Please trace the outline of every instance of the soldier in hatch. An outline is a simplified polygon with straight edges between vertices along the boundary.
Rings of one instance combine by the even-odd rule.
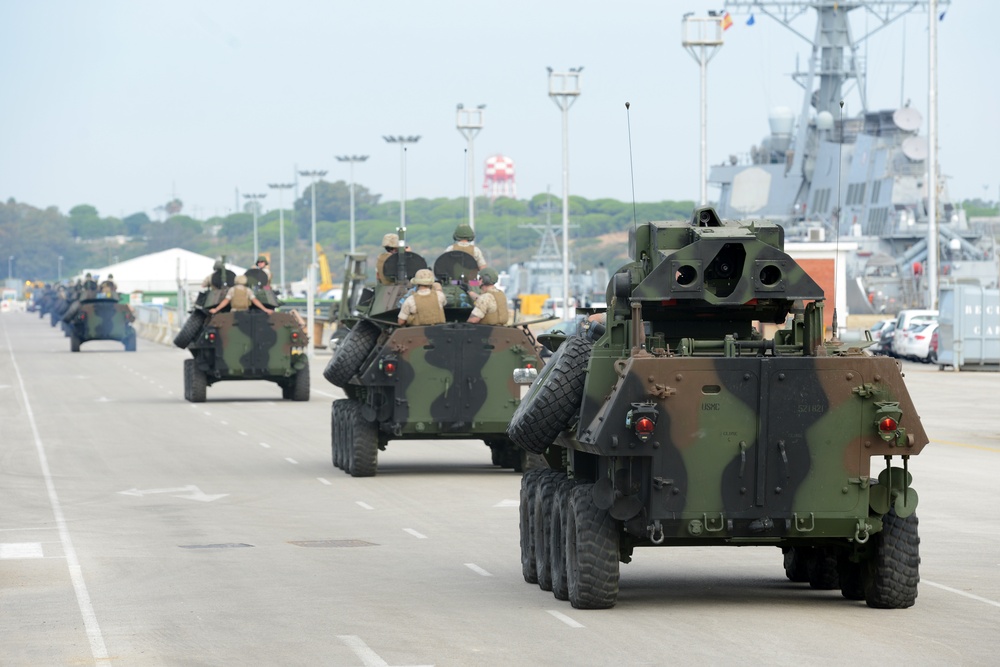
[[[207,275],[204,279],[201,285],[202,289],[207,289],[212,286],[213,277],[225,270],[225,263],[220,259],[214,262],[213,267],[213,272]]]
[[[234,286],[230,288],[225,297],[218,305],[209,311],[212,314],[216,314],[226,306],[231,304],[231,311],[245,311],[249,310],[251,304],[268,314],[274,312],[260,302],[250,289],[246,286],[248,281],[246,275],[241,275],[236,277]]]
[[[111,298],[115,296],[117,292],[117,288],[113,278],[113,274],[109,273],[106,279],[100,283],[98,290],[104,296]]]
[[[382,245],[385,251],[377,256],[376,261],[376,278],[379,284],[393,284],[393,281],[384,276],[383,269],[386,260],[394,254],[398,253],[399,238],[397,234],[393,233],[386,233],[382,240]]]
[[[474,307],[467,321],[471,323],[481,323],[489,325],[507,325],[509,316],[506,295],[495,287],[498,280],[498,272],[494,269],[488,267],[480,270],[479,276],[482,284],[482,292],[476,299]]]
[[[453,235],[453,239],[455,243],[445,248],[445,252],[456,251],[460,251],[465,252],[473,257],[476,261],[479,269],[484,269],[487,265],[482,251],[474,245],[475,233],[471,226],[463,223],[457,226]]]
[[[400,326],[409,325],[413,326],[438,324],[446,322],[443,309],[446,302],[446,298],[443,292],[432,288],[435,282],[433,272],[428,269],[419,269],[410,282],[418,287],[416,292],[406,297],[398,314],[398,322]]]
[[[269,267],[269,263],[265,255],[259,255],[256,262],[256,267],[262,271],[267,275],[268,279],[268,284],[270,283],[271,275],[271,270],[267,267]]]

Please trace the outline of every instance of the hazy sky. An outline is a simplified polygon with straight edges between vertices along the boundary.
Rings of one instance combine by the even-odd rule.
[[[407,198],[466,196],[465,140],[456,128],[456,104],[486,104],[485,127],[475,141],[477,191],[482,187],[482,160],[499,153],[515,160],[518,197],[525,198],[547,190],[561,197],[561,112],[548,96],[547,65],[559,70],[582,65],[581,96],[569,112],[570,192],[589,198],[632,199],[628,128],[630,124],[637,201],[699,198],[699,67],[681,45],[682,14],[723,8],[724,1],[684,0],[507,0],[503,2],[436,0],[0,0],[0,196],[42,207],[92,203],[104,216],[150,212],[177,193],[189,214],[201,217],[232,212],[237,187],[241,193],[266,192],[265,209],[277,207],[277,195],[266,184],[292,181],[295,169],[327,169],[327,180],[347,180],[349,171],[334,155],[370,155],[355,171],[355,180],[388,200],[399,200],[401,189],[400,149],[383,141],[383,135],[422,135],[407,154]],[[1000,100],[995,69],[1000,62],[1000,1],[954,0],[939,25],[940,163],[954,198],[997,197],[1000,186]],[[786,74],[807,63],[808,46],[802,39],[758,12],[754,27],[740,14],[708,68],[708,147],[710,165],[747,150],[768,133],[768,110],[781,104],[800,110],[802,91]],[[862,50],[869,64],[868,96],[871,108],[897,108],[902,97],[927,116],[927,13],[916,12],[876,34]],[[860,10],[853,12],[855,35],[873,29],[878,23]],[[816,14],[808,11],[794,26],[812,38]],[[847,116],[861,109],[854,92],[846,97]]]

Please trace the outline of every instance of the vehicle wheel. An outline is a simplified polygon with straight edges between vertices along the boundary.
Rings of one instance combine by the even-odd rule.
[[[338,348],[349,331],[349,329],[338,327],[332,334],[328,342],[328,348],[332,354],[336,354]]]
[[[374,347],[381,332],[378,326],[370,322],[362,320],[357,323],[347,334],[328,363],[323,373],[324,378],[336,386],[343,388],[358,371]]]
[[[378,448],[378,432],[376,424],[364,419],[360,405],[355,403],[350,413],[351,425],[351,437],[348,445],[351,451],[351,465],[350,474],[354,477],[368,477],[376,475]]]
[[[207,379],[206,374],[197,367],[195,360],[191,360],[192,364],[191,368],[190,401],[196,403],[206,402],[207,394]]]
[[[837,554],[830,549],[819,547],[814,549],[807,560],[808,579],[811,588],[818,590],[834,590],[840,588]]]
[[[331,407],[331,448],[332,462],[335,468],[341,468],[341,454],[343,437],[342,426],[344,419],[344,408],[349,401],[346,399],[333,400]]]
[[[550,547],[551,517],[554,494],[560,478],[555,471],[546,470],[541,473],[536,487],[534,503],[533,527],[537,583],[542,591],[552,591],[552,581],[550,557],[549,551]]]
[[[207,318],[207,314],[199,310],[194,310],[190,314],[184,325],[175,337],[173,341],[174,345],[184,350],[197,336],[201,330]]]
[[[581,407],[587,365],[593,344],[590,339],[573,335],[563,343],[543,368],[528,394],[519,404],[506,431],[515,444],[532,453],[541,454],[570,423]]]
[[[194,364],[194,359],[184,359],[183,370],[184,400],[191,401],[191,392],[192,372]]]
[[[294,401],[310,401],[310,367],[307,365],[301,368],[295,375],[292,381],[290,398]]]
[[[598,509],[592,500],[593,484],[583,484],[575,487],[570,495],[569,509],[567,521],[566,559],[569,600],[574,608],[585,609],[598,609],[609,608],[615,605],[619,588],[619,537],[615,521],[607,511]]]
[[[519,525],[522,572],[524,578],[527,583],[538,583],[537,574],[535,552],[533,518],[534,520],[534,498],[536,486],[543,471],[539,469],[535,469],[524,474],[521,481],[521,485],[519,509]]]
[[[130,352],[136,352],[136,333],[133,331],[123,340],[125,351]]]
[[[568,513],[568,499],[574,485],[564,474],[560,474],[557,478],[556,488],[552,504],[552,510],[549,516],[550,523],[549,538],[549,565],[551,576],[551,590],[556,599],[563,600],[569,600],[567,575],[566,554],[565,544],[567,532],[566,518]]]
[[[783,548],[784,560],[784,568],[786,576],[790,581],[798,583],[809,582],[808,559],[808,553],[804,548],[796,547]]]
[[[853,562],[848,558],[846,554],[842,554],[839,560],[839,579],[841,592],[843,597],[849,600],[864,600],[865,596],[863,583],[862,566],[860,563]]]
[[[79,338],[74,334],[70,334],[70,346],[72,352],[79,352],[80,350],[81,342]]]
[[[884,609],[908,608],[915,603],[919,578],[919,549],[918,520],[916,514],[903,518],[897,516],[894,509],[890,509],[889,513],[883,516],[883,530],[872,536],[874,551],[872,558],[864,564],[863,571],[865,600],[869,607]]]
[[[354,413],[358,411],[359,406],[353,400],[347,400],[341,411],[340,440],[339,446],[340,454],[340,467],[345,473],[350,474],[352,469],[353,448],[351,445],[353,437]]]

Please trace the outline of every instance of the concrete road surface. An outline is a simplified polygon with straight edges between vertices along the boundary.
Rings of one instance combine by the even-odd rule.
[[[521,476],[491,466],[489,450],[480,442],[395,442],[380,457],[378,477],[356,480],[331,467],[330,401],[341,394],[321,377],[327,356],[313,360],[311,402],[282,402],[278,386],[262,382],[222,383],[208,389],[208,403],[190,405],[182,397],[182,362],[188,353],[140,340],[137,353],[125,353],[119,343],[89,342],[75,355],[61,332],[29,312],[0,316],[0,665],[335,665],[339,666],[516,665],[811,664],[997,665],[1000,651],[1000,374],[952,373],[906,362],[908,382],[933,443],[909,465],[920,497],[921,582],[917,604],[909,610],[881,611],[785,579],[780,551],[769,547],[638,549],[633,564],[623,565],[619,602],[611,611],[578,611],[522,580],[516,507]]]

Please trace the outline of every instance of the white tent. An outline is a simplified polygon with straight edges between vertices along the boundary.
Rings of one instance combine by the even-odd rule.
[[[204,278],[212,272],[216,258],[206,256],[180,248],[173,248],[167,250],[135,258],[100,268],[88,269],[73,278],[82,278],[88,271],[99,282],[111,275],[118,288],[119,293],[125,294],[138,291],[145,292],[176,292],[180,286],[187,292],[198,290]],[[243,267],[227,263],[226,267],[238,275],[245,273]]]

